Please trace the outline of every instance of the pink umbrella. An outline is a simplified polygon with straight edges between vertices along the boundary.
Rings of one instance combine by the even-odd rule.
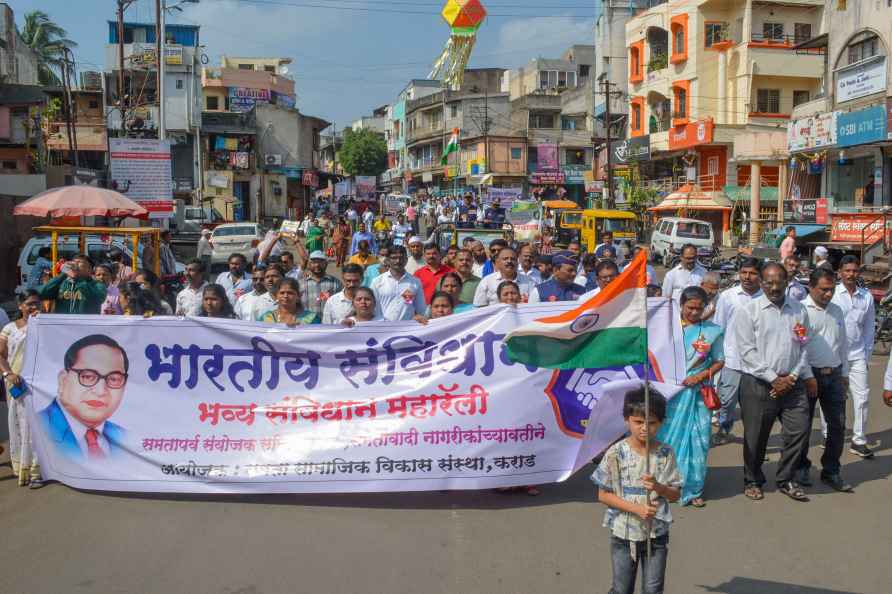
[[[99,216],[118,217],[147,215],[147,210],[121,193],[115,191],[93,186],[79,185],[53,188],[36,195],[14,208],[14,215],[49,216],[55,218],[77,216]]]

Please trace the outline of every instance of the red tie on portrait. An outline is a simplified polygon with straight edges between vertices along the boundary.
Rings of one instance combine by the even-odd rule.
[[[91,428],[86,431],[85,438],[87,444],[88,456],[95,459],[101,459],[105,457],[105,454],[99,444],[99,433],[95,428]]]

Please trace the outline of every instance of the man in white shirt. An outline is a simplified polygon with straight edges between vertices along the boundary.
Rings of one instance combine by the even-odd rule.
[[[534,248],[531,243],[526,243],[521,246],[518,254],[519,272],[531,278],[537,285],[543,282],[540,271],[536,268],[536,253]]]
[[[822,412],[828,424],[827,436],[821,462],[821,481],[839,492],[851,492],[853,487],[842,480],[840,459],[843,451],[845,439],[846,391],[848,380],[848,348],[844,315],[840,307],[831,302],[835,292],[836,278],[831,271],[819,267],[811,274],[809,282],[810,291],[803,302],[812,332],[806,344],[808,360],[817,381],[817,398],[809,398],[809,428],[812,424],[816,403],[820,402]],[[798,481],[800,485],[811,486],[809,474],[811,463],[808,458],[807,444],[800,459]]]
[[[264,269],[255,267],[252,273],[252,284],[253,290],[249,293],[244,294],[236,303],[234,307],[234,312],[237,318],[241,320],[255,320],[252,316],[253,306],[255,301],[266,294],[266,289],[264,283]]]
[[[412,233],[412,227],[407,223],[403,214],[397,216],[397,221],[392,228],[393,245],[406,245],[406,238]]]
[[[713,445],[720,445],[730,440],[730,432],[734,422],[734,412],[738,401],[742,368],[737,346],[729,333],[736,312],[752,300],[762,296],[759,273],[760,269],[760,261],[754,258],[745,258],[740,261],[738,276],[739,284],[720,293],[715,306],[715,312],[711,321],[724,329],[724,344],[725,364],[721,371],[718,387],[722,408],[718,411],[717,418],[719,426],[713,440]]]
[[[426,263],[423,257],[423,244],[422,239],[418,236],[414,236],[409,239],[408,246],[408,258],[405,267],[406,272],[412,275],[420,268],[426,265]]]
[[[324,305],[321,324],[340,325],[348,317],[354,313],[353,300],[357,288],[361,286],[364,271],[361,265],[350,263],[343,267],[342,272],[343,289],[329,298]]]
[[[849,388],[853,405],[853,434],[849,451],[864,458],[873,458],[873,452],[867,445],[866,430],[867,426],[869,397],[868,364],[873,351],[875,334],[875,316],[874,299],[868,290],[857,285],[860,274],[860,262],[856,256],[848,255],[840,259],[839,270],[840,283],[836,288],[832,301],[842,309],[845,317],[848,342]]]
[[[817,398],[817,383],[807,357],[806,342],[813,334],[809,326],[809,319],[802,304],[786,299],[787,273],[781,264],[770,262],[762,267],[760,275],[763,295],[748,302],[735,313],[726,341],[735,343],[741,367],[740,402],[744,427],[744,495],[753,501],[764,498],[762,487],[767,480],[762,470],[768,441],[775,421],[781,420],[783,446],[776,472],[777,491],[797,501],[807,501],[808,497],[797,482],[797,471],[803,451],[808,448],[808,437],[811,427],[808,422],[809,398]]]
[[[256,321],[260,319],[265,313],[276,307],[276,300],[274,292],[280,281],[285,277],[282,268],[277,264],[271,264],[263,270],[263,283],[266,290],[264,294],[253,300],[248,319]]]
[[[208,229],[202,229],[200,238],[197,245],[196,258],[203,263],[204,267],[209,275],[211,271],[210,266],[213,249],[210,240],[212,232]]]
[[[374,214],[371,207],[367,207],[364,211],[362,215],[362,221],[366,226],[366,227],[371,233],[372,227],[374,220]]]
[[[681,260],[679,264],[665,275],[662,287],[662,292],[664,297],[670,297],[677,303],[683,290],[690,286],[699,286],[707,272],[697,261],[697,249],[694,245],[686,244],[682,247],[681,254]]]
[[[494,272],[482,278],[475,293],[474,300],[474,306],[481,307],[499,303],[497,288],[505,279],[513,281],[518,285],[523,303],[528,302],[530,292],[535,286],[535,282],[529,277],[518,272],[517,255],[513,249],[506,247],[499,250]]]
[[[394,246],[389,255],[390,268],[388,272],[380,275],[372,281],[371,287],[376,297],[376,315],[380,316],[389,321],[408,320],[422,318],[426,308],[423,289],[420,281],[406,270],[407,254],[404,246]]]
[[[200,260],[194,259],[187,264],[185,271],[187,283],[184,289],[179,292],[176,297],[176,304],[175,315],[180,316],[198,316],[202,310],[202,297],[204,288],[207,284],[204,279],[203,264]]]

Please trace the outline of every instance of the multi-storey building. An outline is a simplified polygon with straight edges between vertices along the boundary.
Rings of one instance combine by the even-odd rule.
[[[509,85],[511,116],[510,128],[513,135],[525,138],[527,146],[527,159],[526,182],[532,195],[541,198],[569,198],[583,205],[584,201],[584,172],[591,169],[593,151],[592,142],[594,95],[591,83],[592,68],[595,62],[595,47],[590,45],[573,45],[558,59],[534,59],[526,66],[511,73]]]
[[[732,205],[727,196],[741,198],[737,212],[749,212],[751,237],[758,237],[760,221],[776,220],[778,186],[785,187],[786,142],[785,131],[793,108],[820,93],[824,59],[820,51],[796,51],[797,42],[808,40],[820,26],[822,0],[692,0],[685,2],[650,2],[651,7],[640,11],[626,23],[629,96],[628,134],[639,143],[649,143],[650,160],[642,165],[642,176],[668,181],[663,186],[672,191],[684,183],[683,191],[700,191],[697,216],[710,219],[723,230],[725,240],[730,239]],[[773,188],[774,205],[761,200],[764,188]]]
[[[105,115],[108,132],[113,137],[161,138],[160,116],[164,114],[163,137],[170,141],[173,196],[187,201],[200,200],[201,176],[199,165],[201,160],[199,134],[201,122],[202,94],[200,75],[199,26],[167,24],[162,49],[164,58],[163,111],[159,101],[156,27],[155,23],[123,23],[123,39],[119,40],[118,23],[109,21],[105,56]]]
[[[820,30],[813,38],[801,44],[800,48],[826,51],[821,93],[811,101],[795,107],[789,128],[788,147],[792,155],[790,163],[792,196],[791,205],[790,211],[810,215],[805,222],[831,225],[831,240],[856,247],[873,245],[883,239],[883,227],[890,222],[881,212],[892,203],[892,157],[889,142],[892,138],[892,94],[889,89],[892,43],[892,6],[887,2],[842,2],[838,0],[825,0]]]
[[[408,169],[408,162],[406,146],[407,129],[406,120],[406,107],[407,101],[412,101],[443,90],[439,80],[420,79],[412,79],[399,94],[396,100],[389,108],[385,123],[385,138],[388,144],[388,168],[381,177],[382,186],[392,191],[406,191],[412,180],[412,176]]]
[[[295,82],[289,75],[288,65],[293,61],[289,58],[247,58],[222,56],[220,67],[206,67],[202,69],[202,89],[204,97],[203,111],[249,112],[257,103],[270,103],[289,108],[295,107]]]
[[[496,68],[467,69],[460,91],[440,91],[406,101],[406,142],[408,178],[411,174],[411,185],[417,187],[424,186],[433,191],[460,192],[467,186],[493,185],[499,187],[523,185],[526,158],[524,139],[511,133],[509,93],[504,90],[504,70]],[[459,129],[460,151],[458,157],[451,156],[446,165],[441,165],[441,157],[451,134],[454,129]]]

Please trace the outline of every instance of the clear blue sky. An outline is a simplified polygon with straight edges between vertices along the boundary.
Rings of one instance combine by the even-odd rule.
[[[340,127],[379,106],[391,102],[410,78],[424,78],[447,40],[449,30],[438,14],[446,0],[204,0],[198,5],[185,4],[183,13],[174,13],[168,21],[201,25],[201,38],[212,65],[218,62],[221,54],[248,56],[282,56],[294,59],[290,70],[296,81],[299,108],[304,113],[335,121]],[[489,0],[483,2],[491,16],[479,32],[470,66],[515,68],[536,57],[555,57],[572,43],[591,43],[595,0]],[[79,45],[74,54],[81,69],[102,69],[107,33],[106,21],[115,19],[115,0],[22,0],[10,2],[20,25],[26,12],[36,9],[45,10]],[[126,12],[127,21],[154,22],[154,0],[138,0]]]

